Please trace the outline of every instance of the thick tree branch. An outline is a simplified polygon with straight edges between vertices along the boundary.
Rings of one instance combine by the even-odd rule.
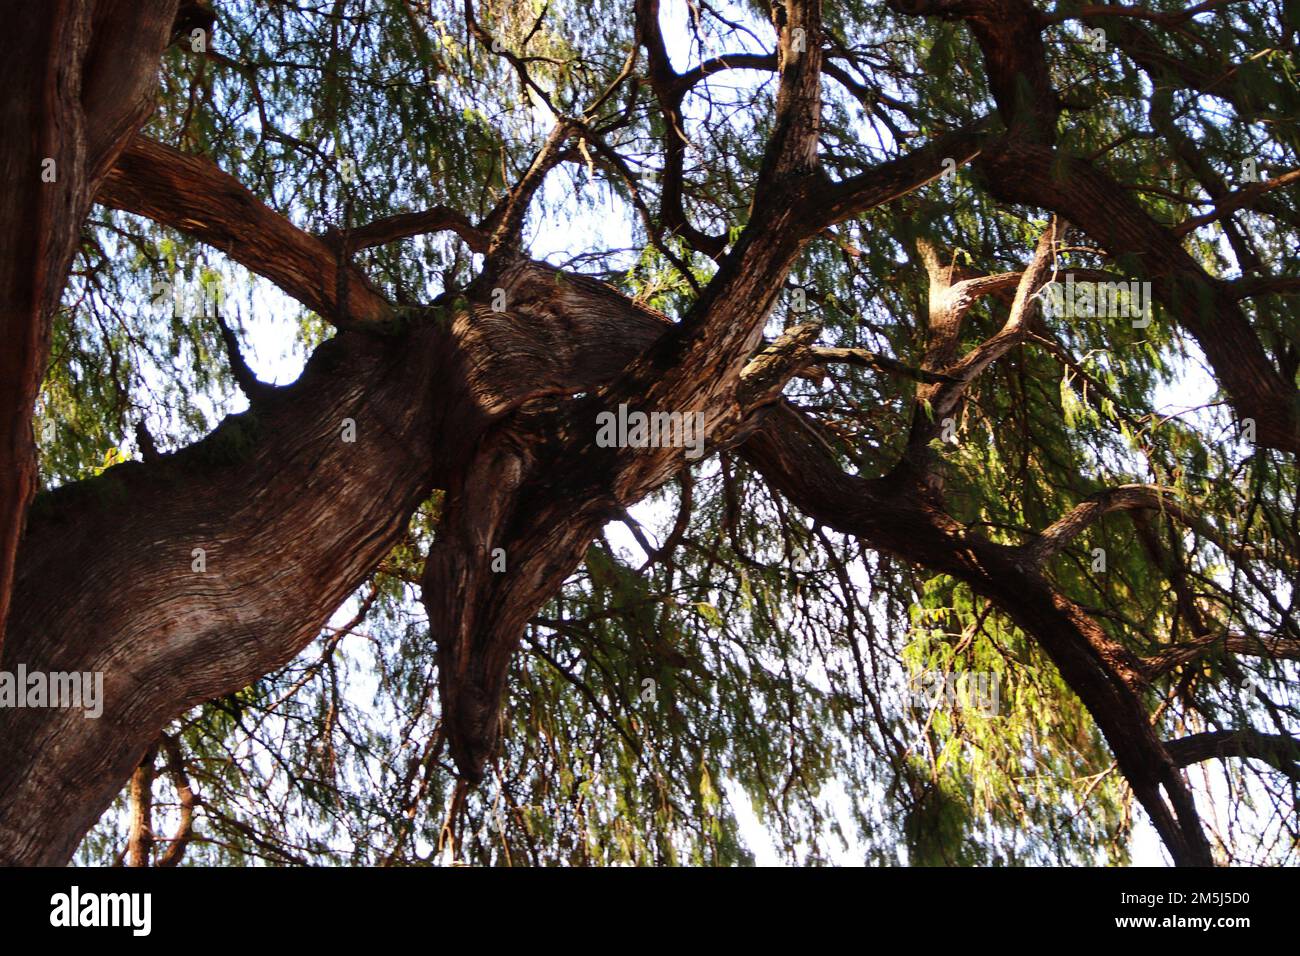
[[[1187,766],[1209,760],[1234,757],[1256,759],[1267,763],[1294,780],[1300,782],[1300,741],[1286,735],[1266,734],[1251,730],[1223,730],[1196,734],[1166,742],[1165,747],[1178,766]]]
[[[1091,524],[1108,514],[1134,510],[1157,510],[1166,513],[1187,525],[1194,527],[1200,523],[1180,507],[1174,489],[1150,485],[1131,484],[1096,492],[1046,529],[1021,549],[1024,559],[1033,566],[1040,566],[1062,551]]]
[[[161,868],[175,867],[180,863],[193,836],[194,809],[197,801],[185,770],[185,765],[178,741],[170,735],[162,734],[162,750],[168,761],[163,772],[171,777],[179,799],[180,807],[178,826],[169,843],[156,865]]]
[[[338,246],[346,244],[347,248],[356,251],[418,235],[441,231],[455,232],[474,252],[485,253],[488,249],[489,235],[474,225],[462,213],[444,206],[437,206],[421,212],[398,214],[345,230],[331,230],[325,238]]]
[[[1141,661],[1111,638],[1076,605],[1055,591],[1045,579],[1016,561],[1014,551],[974,535],[921,498],[900,494],[900,485],[891,479],[872,480],[845,474],[813,426],[787,406],[779,406],[742,448],[742,454],[780,491],[808,515],[841,532],[856,535],[875,547],[936,572],[952,574],[997,604],[1023,630],[1034,637],[1057,666],[1064,680],[1085,704],[1115,754],[1117,762],[1179,865],[1211,865],[1212,860],[1189,789],[1152,727],[1140,694],[1146,683]]]
[[[1169,647],[1143,659],[1147,672],[1153,679],[1176,668],[1201,659],[1217,651],[1223,651],[1230,654],[1271,659],[1300,660],[1300,641],[1273,635],[1254,635],[1238,633],[1211,634],[1197,640]]]
[[[902,157],[873,166],[862,173],[834,183],[828,180],[811,194],[810,200],[815,206],[815,220],[819,230],[854,217],[916,190],[941,177],[948,170],[945,160],[951,160],[960,167],[979,155],[983,124],[977,124],[970,129],[950,132]]]
[[[96,200],[104,205],[137,214],[181,231],[223,252],[253,272],[270,280],[285,292],[339,327],[374,327],[394,317],[394,308],[371,284],[365,275],[325,241],[296,227],[287,218],[266,206],[240,183],[205,158],[188,155],[142,136],[134,137],[99,190]]]
[[[130,816],[127,845],[127,865],[136,868],[148,867],[151,863],[154,838],[152,818],[153,799],[152,790],[155,774],[156,746],[151,746],[132,774],[129,787],[128,797]]]

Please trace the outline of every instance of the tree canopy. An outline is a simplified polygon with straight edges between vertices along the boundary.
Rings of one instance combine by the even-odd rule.
[[[1300,105],[1297,9],[1278,0],[1112,3],[959,0],[671,2],[655,0],[213,0],[129,5],[85,2],[79,40],[54,47],[83,88],[66,112],[87,130],[42,183],[43,139],[13,177],[27,193],[68,185],[70,200],[23,227],[9,199],[5,260],[49,271],[58,289],[38,294],[0,272],[40,389],[9,401],[35,450],[33,494],[23,492],[22,455],[3,460],[12,545],[0,569],[9,609],[0,667],[104,672],[105,717],[0,710],[0,861],[153,864],[747,864],[768,840],[783,861],[932,865],[1128,863],[1143,824],[1174,863],[1295,863],[1300,847],[1300,625],[1297,620],[1300,315]],[[599,415],[620,409],[703,416],[704,451],[596,441]],[[974,683],[997,697],[972,707]]]

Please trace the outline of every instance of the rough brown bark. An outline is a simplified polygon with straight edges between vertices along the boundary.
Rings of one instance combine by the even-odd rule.
[[[372,325],[394,317],[393,309],[363,274],[323,239],[300,230],[249,193],[236,179],[199,157],[191,156],[137,134],[126,146],[118,162],[101,184],[95,200],[109,206],[173,225],[213,247],[228,252],[232,258],[271,281],[309,307],[338,324]]]
[[[130,819],[127,842],[127,865],[133,867],[147,867],[151,864],[154,839],[152,816],[153,801],[154,765],[157,747],[151,746],[146,752],[141,762],[132,773],[128,790],[128,798],[130,809]]]
[[[104,673],[104,714],[93,721],[74,709],[0,709],[0,860],[10,863],[63,863],[169,719],[196,704],[237,689],[291,658],[401,537],[410,513],[463,451],[463,438],[473,433],[475,409],[433,400],[434,388],[455,388],[438,356],[444,337],[433,324],[393,342],[346,333],[317,350],[299,383],[278,391],[255,409],[229,419],[206,440],[151,464],[126,463],[88,481],[37,498],[20,552],[10,630],[0,667]],[[356,443],[342,441],[343,419],[356,421]],[[206,571],[195,572],[195,549],[203,549]],[[411,352],[429,356],[428,361],[409,362]]]
[[[105,713],[98,721],[60,710],[0,710],[0,863],[63,863],[170,720],[196,704],[240,688],[295,656],[402,536],[412,511],[436,486],[447,491],[441,528],[423,575],[423,597],[439,657],[444,731],[463,777],[476,781],[496,744],[502,687],[524,625],[576,567],[602,524],[682,469],[682,450],[597,448],[596,413],[616,407],[705,413],[710,450],[737,446],[781,493],[818,520],[916,564],[965,580],[1038,641],[1091,712],[1177,863],[1212,862],[1180,765],[1209,752],[1208,743],[1162,743],[1143,703],[1150,669],[1053,587],[1038,565],[1070,527],[1052,526],[1036,547],[1004,548],[968,531],[946,514],[923,476],[925,432],[892,476],[874,481],[844,474],[811,423],[775,402],[785,381],[807,361],[814,329],[795,330],[755,359],[763,328],[801,246],[820,231],[940,176],[943,158],[977,161],[1006,198],[1059,207],[1117,253],[1144,248],[1147,269],[1182,322],[1214,339],[1194,304],[1202,292],[1227,304],[1166,230],[1125,199],[1111,220],[1078,207],[1053,178],[1055,101],[1042,63],[1041,18],[1023,0],[925,0],[894,4],[901,10],[969,19],[989,62],[993,89],[1010,135],[989,143],[977,130],[957,131],[909,155],[834,184],[817,167],[821,43],[817,4],[800,0],[779,7],[776,64],[782,74],[775,121],[748,225],[733,246],[692,229],[682,212],[680,139],[669,136],[664,221],[718,260],[720,271],[677,325],[598,282],[529,261],[517,251],[517,231],[529,198],[571,131],[561,127],[502,209],[478,227],[449,209],[408,214],[318,238],[298,229],[209,162],[134,135],[174,5],[144,5],[131,31],[129,4],[50,4],[31,38],[38,69],[7,102],[15,123],[41,131],[11,167],[20,178],[43,149],[69,157],[74,175],[55,190],[0,196],[0,224],[28,214],[40,225],[37,249],[0,257],[5,326],[24,347],[4,357],[5,410],[27,408],[0,449],[0,602],[6,573],[15,574],[9,639],[0,650],[0,667],[104,672]],[[36,500],[21,545],[17,537],[30,489],[30,405],[43,365],[42,342],[90,196],[207,241],[334,322],[343,331],[317,351],[294,386],[253,390],[251,411],[229,418],[205,441],[157,460],[125,464]],[[1022,275],[932,278],[932,344],[920,373],[928,396],[954,407],[965,384],[1018,340],[1045,259],[1042,250]],[[350,251],[429,229],[451,229],[490,258],[465,305],[397,310],[348,259]],[[1293,423],[1264,353],[1239,311],[1226,318],[1229,343],[1206,343],[1241,409],[1260,409],[1260,435],[1285,447]],[[671,120],[694,76],[671,72],[652,0],[637,5],[639,39],[650,55],[650,83]],[[961,360],[955,356],[963,303],[1017,289],[1005,332]],[[1098,171],[1078,166],[1076,176],[1099,202],[1110,185]],[[97,81],[72,95],[78,66]],[[491,568],[496,547],[505,550],[506,571]],[[507,297],[504,313],[489,307],[497,289]],[[355,422],[356,442],[343,441],[344,420]],[[789,40],[796,27],[808,37],[798,50]]]
[[[126,141],[152,109],[152,97],[159,57],[170,36],[178,4],[165,0],[53,0],[40,4],[8,3],[4,7],[5,34],[0,46],[0,123],[9,139],[0,155],[0,336],[5,348],[0,349],[0,647],[4,644],[16,555],[27,508],[36,489],[35,446],[32,425],[34,403],[47,360],[51,324],[84,221],[98,185]]]

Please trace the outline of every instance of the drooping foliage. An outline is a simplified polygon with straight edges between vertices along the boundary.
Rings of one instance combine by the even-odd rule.
[[[417,593],[423,555],[437,534],[442,492],[434,492],[397,547],[301,657],[255,684],[187,713],[150,755],[158,855],[184,831],[187,862],[217,863],[748,864],[773,849],[783,861],[942,864],[1126,862],[1134,858],[1135,802],[1092,718],[1034,639],[970,585],[816,523],[790,504],[738,455],[725,451],[696,465],[593,542],[583,567],[530,624],[510,673],[500,751],[477,792],[459,790],[439,726],[436,660]],[[627,2],[526,2],[459,3],[358,0],[317,5],[218,1],[212,35],[168,49],[149,137],[208,157],[298,226],[317,235],[440,204],[481,222],[532,160],[558,112],[584,115],[593,137],[574,141],[532,205],[526,243],[534,256],[598,277],[676,319],[717,266],[682,230],[658,230],[672,134],[652,87]],[[970,385],[938,452],[948,513],[997,543],[1019,545],[1091,495],[1129,483],[1169,488],[1193,523],[1153,510],[1106,514],[1050,559],[1049,577],[1116,641],[1160,666],[1146,700],[1164,739],[1245,726],[1267,736],[1297,734],[1295,575],[1300,555],[1294,456],[1256,444],[1179,323],[1157,302],[1145,327],[1125,316],[1046,314],[1044,331],[1001,356]],[[215,250],[145,219],[95,207],[59,317],[37,419],[46,488],[93,476],[115,461],[188,445],[244,406],[230,342],[264,380],[291,381],[330,326]],[[1153,0],[1143,18],[1096,16],[1063,2],[1044,32],[1051,80],[1063,103],[1056,147],[1101,165],[1156,222],[1173,225],[1216,211],[1221,198],[1299,167],[1296,15],[1277,0],[1219,3],[1188,19],[1173,0]],[[848,471],[884,475],[908,447],[934,292],[922,248],[961,277],[1021,271],[1054,220],[1046,210],[998,202],[973,170],[961,169],[823,234],[802,253],[767,334],[813,318],[823,324],[818,346],[891,359],[844,365],[829,356],[785,389],[786,399],[818,422]],[[951,131],[997,121],[981,50],[965,23],[853,0],[827,6],[822,165],[840,179]],[[682,99],[682,205],[695,230],[730,241],[746,223],[776,97],[770,12],[764,3],[663,5],[663,37],[679,74],[724,54],[750,54],[700,72]],[[1185,233],[1184,247],[1209,275],[1242,291],[1241,305],[1268,352],[1294,381],[1300,350],[1295,271],[1300,193],[1277,187]],[[1299,761],[1288,757],[1194,763],[1188,770],[1220,857],[1237,862],[1295,862]],[[467,286],[481,258],[445,231],[372,247],[354,257],[393,302],[422,302]],[[991,676],[999,693],[994,715],[917,694],[917,686],[966,674]],[[124,854],[130,808],[126,792],[82,843],[79,861],[106,864]],[[1134,275],[1081,231],[1065,223],[1055,268]],[[1011,293],[982,297],[962,324],[958,351],[974,349],[1003,327]],[[1220,642],[1177,656],[1210,633]]]

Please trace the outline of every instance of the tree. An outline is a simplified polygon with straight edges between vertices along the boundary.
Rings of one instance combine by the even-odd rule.
[[[1,268],[5,325],[0,596],[3,672],[103,674],[103,716],[64,707],[0,707],[0,861],[109,861],[423,862],[439,851],[482,862],[745,862],[735,807],[747,795],[792,859],[822,860],[846,813],[867,859],[955,863],[1126,860],[1135,801],[1178,865],[1294,859],[1300,754],[1295,685],[1300,332],[1291,259],[1297,227],[1296,18],[1276,1],[1037,6],[1027,0],[896,0],[824,10],[816,0],[694,8],[683,22],[652,0],[541,5],[349,0],[313,7],[274,2],[69,2],[14,14],[4,67],[6,129],[33,131],[6,145]],[[307,362],[291,385],[258,378],[275,293],[284,295]],[[999,689],[993,716],[945,698],[974,675]],[[1201,408],[1168,411],[1170,388],[1204,389]]]

